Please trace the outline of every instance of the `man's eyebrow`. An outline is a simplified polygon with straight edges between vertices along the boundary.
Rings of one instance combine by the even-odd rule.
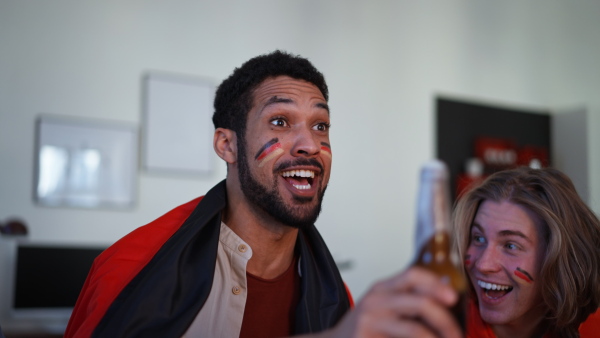
[[[317,103],[316,106],[323,109],[327,110],[328,114],[330,112],[329,107],[326,103]]]
[[[264,111],[267,107],[274,104],[283,103],[290,104],[295,102],[292,99],[275,96],[273,96],[267,100],[264,105],[260,108],[260,112]]]
[[[264,104],[263,109],[268,106],[272,104],[283,103],[294,103],[294,101],[292,99],[275,96],[273,96]]]

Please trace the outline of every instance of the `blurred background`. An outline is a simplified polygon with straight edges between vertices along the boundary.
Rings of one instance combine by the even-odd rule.
[[[27,225],[26,242],[55,245],[105,247],[134,229],[149,222],[174,207],[201,195],[225,177],[226,165],[212,153],[211,171],[201,174],[156,173],[143,169],[143,141],[136,145],[133,203],[127,208],[50,206],[35,202],[38,154],[36,123],[40,115],[95,121],[108,121],[132,126],[143,138],[144,100],[144,77],[150,72],[177,74],[217,85],[248,58],[278,49],[305,56],[324,74],[329,85],[332,122],[331,141],[334,158],[330,183],[317,224],[356,299],[360,297],[373,282],[403,269],[412,260],[415,205],[420,164],[437,156],[436,101],[441,97],[557,116],[575,110],[584,114],[578,129],[566,133],[582,141],[566,152],[579,153],[583,168],[569,174],[586,190],[585,199],[596,213],[600,207],[600,134],[593,131],[600,129],[600,1],[434,1],[352,1],[344,0],[316,1],[115,1],[87,2],[59,0],[45,1],[0,1],[0,223],[17,218]],[[11,326],[8,314],[11,270],[5,267],[0,277],[0,302],[4,310],[0,325]],[[557,167],[566,166],[560,154],[549,154]],[[3,236],[4,250],[13,250],[8,236]]]

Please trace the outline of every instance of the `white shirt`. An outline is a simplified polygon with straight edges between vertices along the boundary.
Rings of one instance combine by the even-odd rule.
[[[226,338],[239,337],[241,329],[247,294],[246,266],[252,255],[252,248],[246,243],[221,221],[221,226],[217,257],[212,287],[209,295],[204,305],[186,332],[182,337],[221,337]]]

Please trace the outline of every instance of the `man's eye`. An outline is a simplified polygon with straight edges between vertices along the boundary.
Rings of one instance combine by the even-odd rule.
[[[280,118],[274,118],[276,119],[272,119],[270,122],[272,125],[280,127],[284,127],[287,126],[287,122],[284,119]]]
[[[514,250],[518,249],[518,246],[516,244],[512,243],[507,243],[505,246],[506,248],[510,250]]]
[[[320,123],[316,125],[315,125],[314,129],[318,131],[328,131],[330,127],[330,124],[326,123]]]

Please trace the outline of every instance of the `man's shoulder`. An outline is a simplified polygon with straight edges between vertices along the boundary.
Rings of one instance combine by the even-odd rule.
[[[64,337],[83,336],[89,336],[114,300],[123,289],[148,263],[160,249],[167,240],[177,231],[196,207],[203,197],[199,197],[185,204],[178,206],[152,222],[138,228],[122,238],[99,255],[94,262],[80,295],[70,320]]]
[[[199,203],[205,196],[201,196],[192,200],[173,209],[151,222],[134,230],[116,242],[101,254],[97,260],[100,264],[106,260],[117,260],[133,261],[146,260],[152,257],[160,248],[183,224]]]

